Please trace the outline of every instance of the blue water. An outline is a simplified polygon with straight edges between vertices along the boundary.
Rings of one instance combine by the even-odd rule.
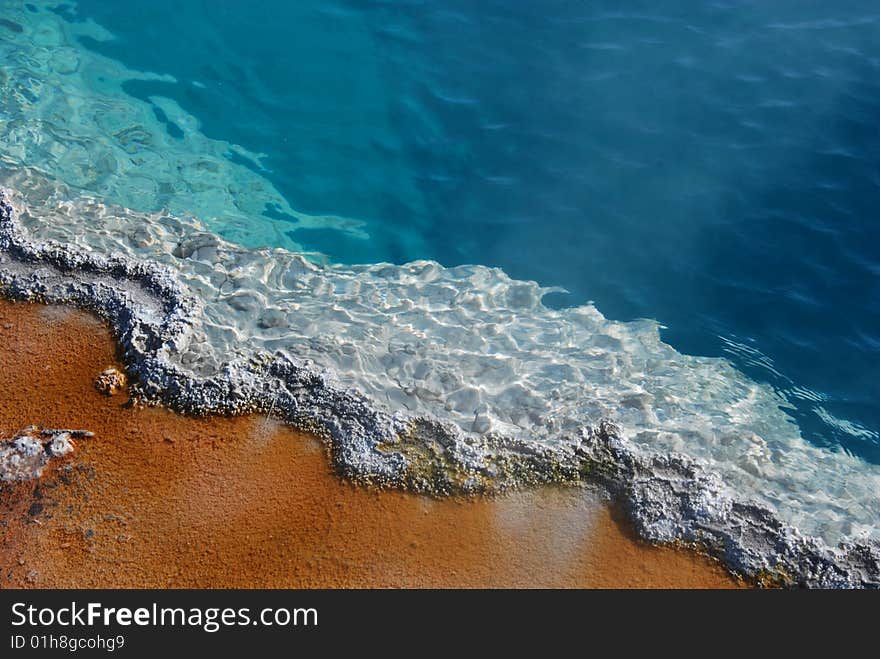
[[[395,2],[184,0],[123,3],[81,0],[54,9],[69,22],[93,20],[115,36],[113,41],[82,37],[81,46],[142,71],[166,74],[172,79],[127,81],[123,90],[142,102],[168,97],[197,119],[204,134],[266,155],[258,165],[231,152],[229,156],[272,182],[292,207],[309,214],[330,214],[362,220],[364,234],[310,226],[271,204],[252,218],[257,237],[259,222],[282,221],[289,240],[339,262],[358,263],[432,258],[446,265],[477,263],[501,267],[512,276],[568,289],[546,300],[557,307],[590,301],[614,319],[653,318],[664,324],[663,338],[684,353],[727,357],[752,378],[774,385],[796,407],[791,411],[808,440],[880,463],[880,124],[880,5],[869,1],[643,2],[400,0]],[[155,106],[156,117],[172,139],[182,140],[186,131]]]

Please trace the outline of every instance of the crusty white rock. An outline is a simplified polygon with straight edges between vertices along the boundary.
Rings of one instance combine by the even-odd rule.
[[[354,479],[434,493],[476,492],[549,482],[600,481],[626,502],[640,532],[650,541],[694,543],[723,559],[734,572],[808,586],[880,586],[880,550],[875,540],[845,541],[835,548],[784,523],[772,506],[745,496],[738,481],[758,469],[770,492],[788,487],[770,467],[764,439],[736,428],[754,404],[767,405],[765,420],[774,419],[776,400],[749,386],[737,372],[719,361],[684,357],[659,344],[655,328],[643,334],[603,320],[593,308],[583,308],[553,322],[519,325],[541,296],[535,285],[513,282],[491,269],[475,267],[442,272],[441,265],[423,262],[402,266],[363,266],[327,272],[288,252],[254,253],[215,240],[180,246],[180,258],[209,258],[192,264],[185,287],[173,269],[130,256],[99,253],[117,244],[121,226],[103,232],[89,246],[32,240],[18,223],[8,198],[0,198],[0,293],[11,298],[75,304],[108,318],[123,348],[126,366],[138,379],[138,394],[190,413],[264,411],[328,438],[338,471]],[[288,319],[304,311],[308,298],[293,295],[329,296],[328,287],[345,294],[346,306],[333,307],[332,296],[320,299],[329,314],[302,325],[299,339],[283,338],[276,351],[245,349],[230,317],[259,319],[271,296],[288,293]],[[533,374],[548,387],[543,398],[516,381],[513,355],[539,332],[575,332],[579,322],[593,346],[577,346],[566,359],[537,361],[550,371]],[[724,387],[744,387],[741,407],[712,419],[722,443],[693,444],[706,455],[684,458],[675,450],[684,435],[701,432],[701,409],[674,389],[683,379],[705,376],[708,392],[693,391],[693,396],[730,394]],[[354,316],[374,313],[376,323],[400,328],[370,362],[357,341],[374,342]],[[460,383],[430,360],[437,351],[426,340],[453,327],[446,339],[461,350],[446,355],[463,363]],[[468,379],[494,367],[498,390],[469,391]],[[598,378],[588,381],[570,367],[576,356],[595,359]],[[471,314],[509,320],[508,326],[484,324],[476,335],[462,325]],[[379,372],[381,378],[398,377],[398,386],[387,388],[378,380],[345,379],[346,359],[352,374]],[[615,373],[654,381],[655,392],[615,383]],[[227,307],[204,308],[199,289],[234,298]],[[718,447],[748,458],[739,472],[712,452]],[[262,332],[276,331],[283,323],[275,312],[261,322]],[[638,358],[640,371],[625,370],[616,360]],[[263,287],[239,282],[258,269]],[[857,476],[857,466],[836,462],[833,467]],[[810,451],[796,442],[775,450]],[[488,295],[503,297],[488,315]],[[480,340],[491,344],[485,359],[480,357]],[[402,342],[401,337],[422,335],[426,341]],[[624,428],[601,419],[615,415]],[[459,331],[449,320],[460,312]],[[361,334],[340,340],[354,327]],[[264,335],[259,346],[274,346]],[[781,494],[776,508],[788,506]],[[454,287],[471,281],[473,289]],[[226,317],[210,317],[225,308]]]
[[[91,436],[91,432],[80,430],[54,429],[40,429],[35,426],[29,426],[18,433],[11,439],[0,441],[0,481],[20,481],[37,479],[41,476],[44,468],[52,459],[62,457],[75,451],[72,436]]]

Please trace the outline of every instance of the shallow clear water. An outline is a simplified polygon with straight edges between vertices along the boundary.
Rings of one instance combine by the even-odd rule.
[[[545,296],[546,305],[562,309],[592,301],[606,317],[622,320],[649,318],[663,324],[662,339],[687,355],[723,356],[747,376],[732,389],[766,383],[782,397],[760,399],[782,405],[809,443],[880,465],[880,228],[874,216],[880,197],[880,11],[871,2],[685,2],[668,9],[655,3],[503,2],[187,2],[115,3],[87,0],[63,4],[4,0],[0,34],[6,68],[0,157],[9,170],[25,165],[87,193],[136,210],[192,214],[233,242],[319,252],[335,263],[362,264],[433,259],[446,266],[481,264],[501,267],[508,276],[568,290]],[[730,417],[730,401],[719,395],[717,404]],[[783,432],[776,417],[765,426]]]

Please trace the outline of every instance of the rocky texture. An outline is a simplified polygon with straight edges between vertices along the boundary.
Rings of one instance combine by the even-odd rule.
[[[741,373],[727,359],[683,354],[662,340],[657,323],[647,320],[624,322],[607,319],[592,303],[552,310],[541,302],[548,289],[511,278],[499,269],[476,265],[449,267],[430,261],[354,265],[317,263],[284,249],[250,249],[210,234],[199,219],[160,212],[142,213],[87,197],[29,170],[10,174],[0,170],[0,186],[9,185],[17,222],[32,242],[74,245],[87,254],[122,255],[123,260],[164,265],[200,307],[189,328],[186,349],[164,355],[185,377],[201,381],[216,378],[229,363],[247,363],[257,356],[279,357],[320,377],[331,390],[358,392],[377,410],[456,425],[464,436],[484,435],[548,447],[564,444],[583,427],[612,419],[639,451],[686,454],[702,461],[741,497],[766,505],[782,519],[833,546],[845,538],[880,540],[880,465],[808,441],[790,415],[786,394]],[[210,251],[184,249],[194,235]]]
[[[127,382],[126,375],[115,368],[108,368],[101,372],[95,379],[95,386],[97,390],[106,395],[111,396],[121,392],[125,389]]]
[[[41,476],[44,468],[54,458],[59,458],[73,452],[75,448],[73,441],[73,437],[90,437],[92,433],[82,430],[58,429],[41,429],[36,426],[30,426],[17,433],[13,438],[0,442],[0,481],[20,481],[37,479]]]
[[[101,255],[74,245],[32,242],[15,220],[13,207],[0,196],[0,293],[12,299],[74,304],[97,312],[110,322],[123,349],[125,363],[136,380],[135,394],[189,414],[266,412],[300,428],[318,433],[331,444],[336,469],[352,479],[432,493],[483,492],[547,482],[599,481],[624,500],[641,534],[651,542],[693,545],[723,559],[732,572],[766,583],[820,587],[880,587],[880,548],[874,543],[845,542],[835,549],[781,521],[766,507],[740,499],[703,462],[678,455],[647,451],[631,442],[609,421],[563,433],[552,444],[487,432],[465,434],[459,427],[427,417],[386,412],[356,390],[342,388],[327,375],[283,353],[260,352],[225,363],[216,375],[201,377],[177,364],[170,356],[185,353],[196,332],[202,303],[182,286],[169,268],[120,256]],[[200,243],[194,250],[211,249]]]

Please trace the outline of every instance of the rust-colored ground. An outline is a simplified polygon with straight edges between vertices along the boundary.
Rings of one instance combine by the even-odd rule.
[[[95,437],[78,441],[77,451],[37,482],[0,485],[0,587],[729,587],[739,585],[717,566],[691,553],[644,546],[599,497],[579,488],[548,488],[491,499],[436,500],[401,492],[376,492],[340,481],[330,470],[323,448],[315,439],[261,417],[190,419],[160,408],[134,409],[126,406],[126,394],[105,398],[92,386],[95,375],[115,362],[115,347],[106,327],[88,314],[63,308],[0,302],[0,436],[8,437],[28,424],[89,429]]]

